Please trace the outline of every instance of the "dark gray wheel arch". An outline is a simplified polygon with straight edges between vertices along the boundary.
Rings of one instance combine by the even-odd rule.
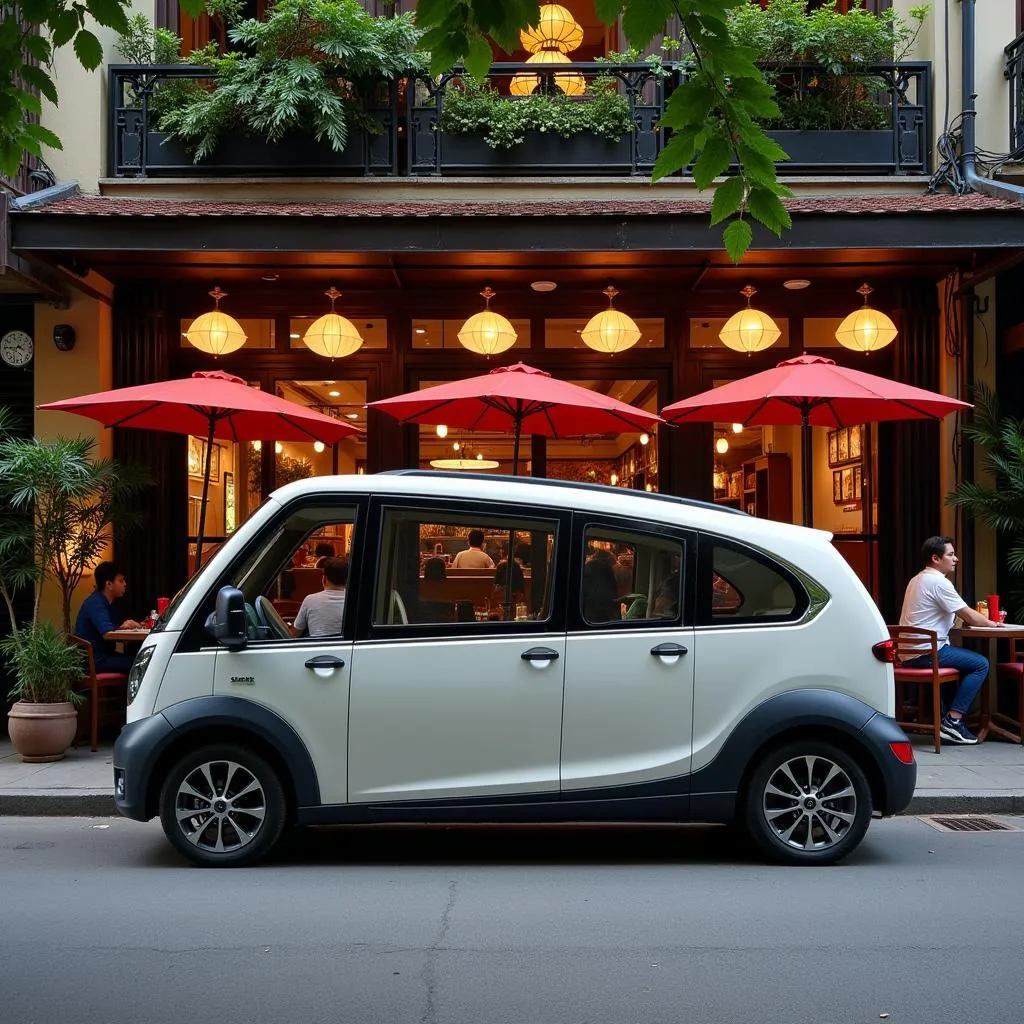
[[[192,745],[189,741],[206,742],[209,737],[223,738],[230,732],[233,742],[244,742],[244,735],[253,737],[281,763],[288,777],[282,780],[292,792],[297,808],[320,806],[321,800],[319,786],[312,760],[305,745],[289,724],[273,711],[252,701],[232,696],[202,696],[180,702],[154,715],[127,725],[116,742],[113,762],[115,771],[124,771],[126,783],[125,794],[116,801],[120,813],[137,820],[150,820],[157,812],[154,790],[154,774]]]

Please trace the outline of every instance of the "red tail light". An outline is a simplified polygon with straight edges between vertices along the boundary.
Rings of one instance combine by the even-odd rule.
[[[896,741],[890,743],[890,748],[894,756],[903,764],[911,764],[914,760],[912,744],[908,741]]]
[[[896,659],[896,651],[894,639],[889,638],[872,645],[872,654],[880,661],[887,663],[895,663]]]

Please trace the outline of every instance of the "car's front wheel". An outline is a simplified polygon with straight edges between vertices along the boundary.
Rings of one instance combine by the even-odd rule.
[[[174,847],[187,858],[202,866],[241,866],[254,863],[266,855],[279,838],[285,822],[286,800],[281,782],[273,768],[260,756],[241,746],[230,744],[216,744],[191,752],[176,763],[164,779],[160,801],[160,817],[165,834]]]
[[[857,761],[843,750],[826,742],[803,740],[771,750],[754,768],[745,798],[746,826],[753,840],[774,861],[793,864],[830,864],[849,854],[860,842],[868,827],[872,813],[870,786]]]

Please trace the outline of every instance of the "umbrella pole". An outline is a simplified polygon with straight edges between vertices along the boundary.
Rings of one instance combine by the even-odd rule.
[[[803,407],[801,414],[802,420],[801,424],[802,462],[801,468],[802,486],[803,525],[809,528],[813,526],[813,502],[812,435],[809,423],[809,408]]]
[[[201,557],[209,488],[211,463],[215,429],[215,419],[210,416],[205,461],[203,484],[196,547],[194,572],[198,572],[201,566]]]

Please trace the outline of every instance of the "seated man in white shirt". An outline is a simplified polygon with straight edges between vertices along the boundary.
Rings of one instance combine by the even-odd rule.
[[[323,590],[309,595],[304,598],[295,619],[292,631],[295,636],[308,636],[313,637],[342,635],[345,594],[348,576],[348,563],[345,557],[323,558]]]
[[[494,561],[483,549],[485,537],[483,531],[478,529],[472,529],[468,535],[469,547],[457,552],[451,564],[453,568],[480,568],[493,569],[495,565]]]
[[[909,583],[905,593],[899,625],[930,629],[937,633],[939,666],[959,669],[961,680],[942,718],[941,736],[952,743],[977,744],[977,738],[962,720],[988,675],[990,662],[977,652],[950,645],[948,635],[956,616],[969,626],[982,627],[996,627],[1000,625],[968,607],[947,576],[953,573],[958,561],[951,537],[937,536],[927,539],[922,548],[922,569]],[[931,663],[930,653],[903,661],[907,667],[928,667]]]

